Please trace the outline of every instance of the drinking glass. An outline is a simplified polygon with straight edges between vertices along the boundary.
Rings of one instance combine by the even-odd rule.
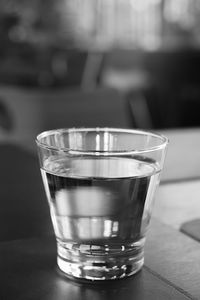
[[[154,194],[159,182],[160,174],[163,166],[166,149],[168,142],[166,137],[153,133],[144,131],[113,128],[73,128],[69,129],[59,129],[47,131],[38,135],[36,140],[37,144],[42,177],[49,205],[53,225],[57,242],[57,262],[60,269],[70,278],[93,280],[109,280],[127,277],[137,272],[142,268],[144,261],[144,250],[145,238],[151,217]]]

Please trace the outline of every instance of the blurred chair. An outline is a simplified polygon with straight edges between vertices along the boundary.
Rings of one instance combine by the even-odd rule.
[[[30,89],[14,88],[0,87],[0,96],[4,101],[13,115],[13,122],[15,126],[11,134],[9,135],[8,140],[17,144],[21,144],[31,150],[35,150],[35,136],[41,131],[55,128],[68,127],[118,127],[133,128],[133,122],[128,102],[116,91],[112,89],[102,88],[91,91],[84,91],[76,89]]]
[[[153,122],[152,118],[147,101],[148,101],[145,92],[150,87],[151,83],[148,74],[144,71],[140,69],[133,69],[129,68],[127,69],[109,68],[102,71],[101,78],[101,84],[108,88],[112,88],[116,90],[121,94],[124,99],[124,101],[128,101],[133,120],[134,127],[144,129],[148,129],[153,128]]]
[[[13,117],[11,112],[7,106],[7,104],[3,101],[5,100],[0,98],[0,137],[8,134],[13,130],[14,126],[13,121]]]
[[[130,111],[132,115],[133,126],[137,128],[153,128],[154,126],[151,113],[146,95],[145,91],[148,90],[151,85],[151,81],[148,73],[143,70],[141,66],[137,68],[130,67],[126,68],[123,67],[121,68],[110,65],[110,56],[111,55],[99,52],[93,53],[88,53],[85,68],[83,74],[81,86],[82,90],[93,90],[97,88],[97,86],[101,86],[108,89],[112,89],[118,92],[124,100],[124,101],[129,103]],[[125,51],[122,55],[126,55]]]

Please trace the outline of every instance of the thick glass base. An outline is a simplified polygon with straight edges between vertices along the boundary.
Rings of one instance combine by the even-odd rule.
[[[124,278],[132,275],[138,272],[142,268],[144,261],[144,239],[131,244],[124,246],[117,247],[117,245],[108,246],[108,245],[101,246],[84,244],[64,243],[59,241],[57,245],[58,249],[57,263],[59,267],[67,276],[71,278],[93,280],[91,281],[100,280],[111,280]]]

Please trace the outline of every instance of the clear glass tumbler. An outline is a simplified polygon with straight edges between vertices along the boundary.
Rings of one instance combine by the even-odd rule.
[[[146,131],[110,128],[73,128],[47,131],[38,135],[36,139],[43,181],[49,205],[53,225],[57,241],[57,262],[59,267],[68,277],[92,280],[106,280],[122,278],[129,276],[140,270],[144,262],[144,248],[145,238],[151,216],[154,193],[159,183],[160,173],[163,167],[166,148],[168,141],[166,137]]]

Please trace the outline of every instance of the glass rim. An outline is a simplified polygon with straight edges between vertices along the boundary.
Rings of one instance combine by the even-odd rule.
[[[112,127],[72,127],[70,128],[61,128],[43,131],[37,135],[35,141],[38,147],[40,147],[44,149],[56,151],[60,152],[60,151],[68,153],[74,155],[95,155],[104,155],[108,156],[115,155],[120,155],[135,154],[153,152],[159,150],[165,149],[170,140],[162,134],[147,130],[137,129],[116,128]],[[72,132],[108,132],[112,133],[112,132],[136,134],[141,135],[149,135],[158,139],[161,141],[159,145],[154,146],[140,149],[124,150],[117,151],[101,150],[77,150],[67,147],[57,147],[46,144],[48,143],[41,142],[41,139],[55,133],[61,133],[63,132],[69,133]]]

